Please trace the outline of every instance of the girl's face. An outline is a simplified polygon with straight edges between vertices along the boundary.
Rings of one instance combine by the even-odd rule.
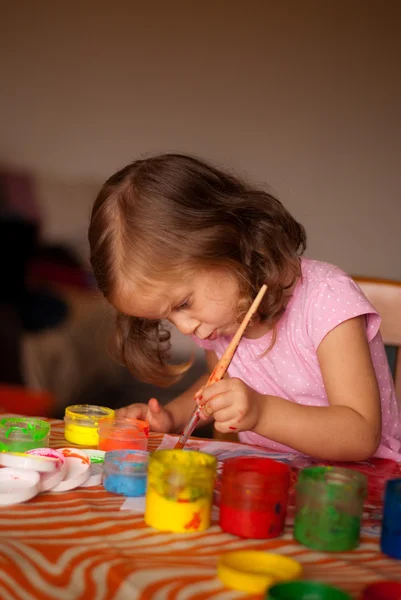
[[[113,299],[113,304],[117,310],[127,315],[150,320],[166,319],[171,323],[184,335],[195,335],[201,339],[215,339],[220,336],[232,336],[238,327],[237,312],[239,293],[238,282],[234,275],[229,273],[225,270],[211,269],[189,277],[176,284],[171,283],[157,284],[151,287],[126,282],[118,296]]]

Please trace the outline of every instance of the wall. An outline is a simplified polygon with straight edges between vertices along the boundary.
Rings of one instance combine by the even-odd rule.
[[[38,173],[68,180],[100,181],[141,153],[174,150],[191,152],[217,161],[270,185],[309,231],[309,255],[339,264],[352,273],[401,278],[400,242],[401,204],[399,200],[401,185],[401,94],[400,71],[401,41],[401,3],[397,0],[233,0],[170,0],[136,1],[72,0],[68,2],[15,0],[3,11],[0,27],[0,73],[3,90],[0,96],[0,160],[35,169]],[[80,205],[82,218],[86,218],[91,197]],[[73,228],[74,224],[63,219],[63,226]]]

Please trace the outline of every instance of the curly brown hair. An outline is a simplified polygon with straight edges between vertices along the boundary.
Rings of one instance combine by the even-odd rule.
[[[100,190],[92,210],[89,232],[92,268],[100,291],[111,301],[115,298],[124,282],[135,277],[146,283],[165,281],[167,277],[181,277],[193,269],[216,267],[226,268],[237,277],[240,290],[239,321],[262,285],[267,283],[268,291],[259,308],[258,317],[261,322],[268,323],[273,329],[286,308],[292,287],[301,274],[299,257],[306,248],[306,231],[271,194],[193,157],[180,154],[164,154],[133,162],[109,178]],[[160,321],[151,321],[117,313],[115,355],[140,379],[160,385],[167,385],[176,381],[189,365],[172,365],[167,362],[170,348],[169,333]]]

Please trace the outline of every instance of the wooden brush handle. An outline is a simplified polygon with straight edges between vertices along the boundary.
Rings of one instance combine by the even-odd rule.
[[[267,289],[267,285],[263,285],[245,316],[238,329],[207,381],[205,388],[218,381],[224,376],[229,366],[243,334],[251,319],[257,310],[264,295]],[[184,447],[190,436],[194,430],[200,418],[200,407],[197,405],[189,421],[175,446],[176,449],[180,449]]]
[[[264,295],[267,289],[267,285],[263,285],[245,316],[234,336],[216,366],[213,370],[205,386],[208,387],[209,385],[218,381],[224,376],[231,362],[243,334],[251,319],[257,310]]]

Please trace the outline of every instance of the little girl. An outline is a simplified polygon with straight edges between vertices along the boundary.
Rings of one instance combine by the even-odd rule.
[[[168,365],[169,335],[162,322],[166,320],[205,349],[209,372],[217,362],[263,283],[269,286],[256,317],[248,327],[224,379],[204,389],[207,373],[190,389],[163,408],[155,399],[121,409],[119,415],[147,419],[153,431],[181,432],[195,407],[194,396],[204,419],[212,419],[219,432],[238,432],[241,441],[284,451],[296,451],[326,460],[359,461],[374,456],[401,460],[401,417],[379,329],[380,317],[351,278],[335,266],[301,257],[307,243],[304,229],[272,195],[192,157],[172,153],[133,162],[110,178],[103,186],[94,204],[89,231],[92,267],[100,290],[116,310],[116,345],[120,359],[140,379],[162,385],[175,381],[190,365]]]

